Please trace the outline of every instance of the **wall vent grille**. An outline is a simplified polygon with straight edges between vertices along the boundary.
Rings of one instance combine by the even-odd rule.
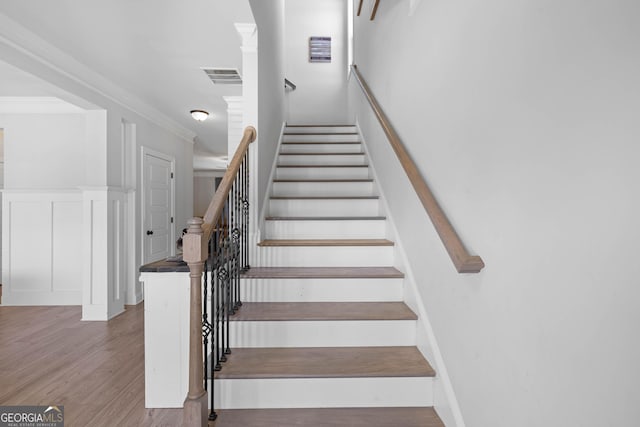
[[[201,68],[214,84],[242,84],[242,79],[239,73],[238,69],[226,68]]]

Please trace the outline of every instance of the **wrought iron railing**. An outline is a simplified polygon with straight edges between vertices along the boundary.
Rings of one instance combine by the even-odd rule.
[[[249,227],[250,223],[249,182],[249,144],[255,140],[256,134],[254,127],[247,127],[240,144],[214,196],[204,217],[190,220],[187,233],[183,239],[183,258],[189,264],[191,281],[189,382],[189,392],[185,401],[183,425],[206,425],[207,420],[215,420],[217,416],[214,403],[214,373],[221,369],[231,351],[229,319],[242,306],[240,290],[240,274],[250,268],[249,255]]]

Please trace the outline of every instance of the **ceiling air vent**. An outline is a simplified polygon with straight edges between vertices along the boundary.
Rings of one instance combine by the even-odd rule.
[[[242,79],[237,69],[225,68],[203,68],[203,70],[214,84],[242,84]]]

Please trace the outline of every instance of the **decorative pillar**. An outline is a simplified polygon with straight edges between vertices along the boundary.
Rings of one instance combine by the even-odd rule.
[[[227,164],[229,163],[235,153],[243,135],[244,124],[243,121],[243,96],[224,96],[223,98],[227,104],[228,141],[228,159]]]
[[[250,175],[249,190],[250,216],[249,220],[250,234],[250,248],[255,248],[259,239],[258,232],[258,184],[257,179],[259,175],[258,170],[258,164],[259,138],[260,132],[258,120],[258,35],[256,23],[236,23],[235,26],[242,39],[241,49],[242,53],[243,109],[243,127],[252,126],[256,128],[258,136],[255,143],[251,144],[249,148],[249,165]],[[230,157],[234,153],[229,153]],[[253,255],[251,259],[256,259]]]
[[[190,271],[190,306],[189,339],[189,386],[183,409],[183,427],[206,427],[208,423],[208,394],[204,388],[203,365],[202,312],[202,276],[204,268],[204,263],[208,256],[208,246],[203,235],[202,225],[204,221],[200,218],[192,218],[188,223],[187,233],[183,238],[183,259],[188,264]]]

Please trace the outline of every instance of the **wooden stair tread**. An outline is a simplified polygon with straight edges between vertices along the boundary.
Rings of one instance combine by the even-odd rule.
[[[416,315],[404,302],[258,302],[256,303],[243,303],[242,307],[235,315],[231,316],[231,321],[340,321],[363,320],[418,320]]]
[[[297,178],[299,179],[274,179],[273,182],[323,182],[327,183],[332,182],[373,182],[373,179],[368,178],[356,179],[347,179],[343,178],[337,179],[303,179]]]
[[[355,125],[351,124],[286,124],[286,127],[355,127]]]
[[[299,144],[297,145],[304,144],[361,144],[361,141],[283,141],[282,143],[283,145],[294,144]]]
[[[221,370],[215,373],[215,377],[222,379],[297,378],[350,378],[373,377],[433,377],[435,372],[416,347],[399,347],[316,347],[294,348],[234,348]]]
[[[246,272],[241,276],[248,279],[257,278],[325,278],[329,279],[334,278],[403,278],[405,275],[394,267],[253,267]]]
[[[394,242],[384,239],[276,239],[266,239],[257,244],[260,246],[274,247],[289,246],[394,246]]]
[[[331,156],[352,155],[363,155],[366,153],[360,152],[280,152],[279,155],[290,156],[288,155],[309,156]]]
[[[308,216],[300,217],[295,217],[271,216],[264,219],[270,221],[326,221],[330,221],[369,220],[384,220],[387,218],[383,216],[342,216],[338,217],[328,216],[324,216],[312,217]]]
[[[280,168],[364,168],[368,168],[369,164],[318,164],[288,165],[278,164],[277,167]]]
[[[319,408],[233,409],[217,410],[218,418],[213,426],[226,427],[249,427],[253,426],[268,427],[299,426],[328,427],[348,426],[353,427],[388,427],[392,426],[411,427],[445,427],[433,408],[429,407],[391,407],[387,408],[378,407],[374,408]]]
[[[358,135],[358,132],[284,132],[283,135],[315,135],[313,136],[322,135]]]
[[[379,196],[271,196],[270,199],[273,200],[353,200],[375,200],[379,199]]]

